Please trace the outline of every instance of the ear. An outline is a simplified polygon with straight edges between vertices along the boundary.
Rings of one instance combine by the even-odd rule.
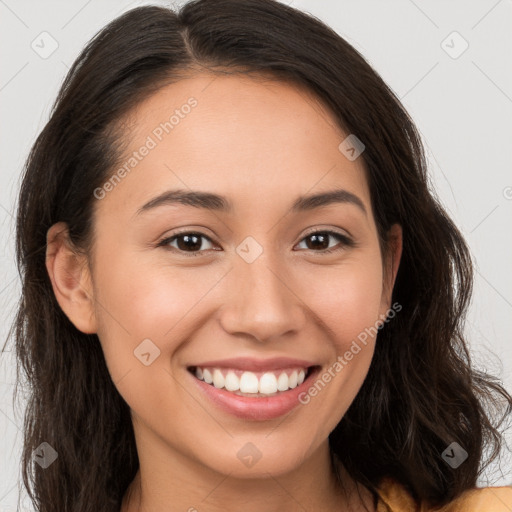
[[[65,314],[78,330],[87,334],[92,334],[97,332],[94,310],[94,299],[92,293],[92,281],[85,256],[79,254],[74,250],[70,240],[67,224],[60,222],[53,225],[47,232],[46,265],[56,299]]]
[[[393,224],[388,233],[388,247],[384,259],[383,287],[381,305],[381,314],[384,316],[391,306],[392,294],[402,254],[403,240],[403,236],[402,227],[398,224]]]

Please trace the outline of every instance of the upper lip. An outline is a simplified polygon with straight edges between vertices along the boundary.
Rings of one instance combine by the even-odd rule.
[[[294,358],[280,357],[269,359],[258,359],[246,357],[240,357],[238,358],[233,358],[220,360],[208,361],[192,365],[195,367],[199,367],[203,368],[207,367],[224,368],[230,368],[248,371],[262,371],[267,370],[271,371],[293,367],[307,368],[316,365],[309,361]]]

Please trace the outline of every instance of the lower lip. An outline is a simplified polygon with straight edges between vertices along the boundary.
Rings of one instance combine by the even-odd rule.
[[[299,397],[303,392],[307,392],[313,377],[320,372],[320,367],[314,367],[302,384],[297,387],[270,397],[248,397],[236,395],[222,388],[217,388],[197,378],[189,372],[188,372],[199,388],[208,397],[223,411],[242,419],[258,421],[268,420],[280,417],[288,413],[300,404]]]

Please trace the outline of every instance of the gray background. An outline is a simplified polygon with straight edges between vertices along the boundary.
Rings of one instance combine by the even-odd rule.
[[[475,364],[496,373],[504,382],[508,390],[512,390],[512,352],[510,341],[512,302],[512,214],[511,142],[512,138],[512,2],[508,0],[454,1],[370,0],[295,0],[287,3],[310,12],[330,25],[362,53],[401,99],[421,132],[430,164],[432,183],[445,206],[466,237],[476,261],[475,295],[468,316],[467,331]],[[2,120],[0,127],[0,237],[0,307],[2,344],[12,320],[19,294],[19,284],[13,258],[13,218],[21,168],[36,135],[44,125],[64,75],[84,44],[106,23],[128,8],[149,3],[166,5],[162,2],[129,2],[97,0],[36,1],[0,0],[0,51],[2,62],[0,81],[0,104]],[[14,511],[19,490],[18,476],[21,445],[23,402],[13,408],[14,361],[10,352],[0,360],[0,512]],[[512,457],[505,451],[501,463],[493,465],[478,482],[483,485],[512,485]],[[43,59],[31,46],[38,48],[39,53],[50,50],[53,43],[59,46],[49,57]],[[22,492],[23,510],[32,510]],[[512,448],[512,437],[509,429],[508,444]]]

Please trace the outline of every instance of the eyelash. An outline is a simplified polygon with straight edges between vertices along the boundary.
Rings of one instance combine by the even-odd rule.
[[[318,230],[307,234],[301,239],[299,243],[312,236],[320,234],[330,235],[338,239],[341,243],[339,247],[338,246],[318,251],[311,250],[311,251],[325,255],[342,250],[347,247],[353,247],[357,244],[352,239],[338,232],[330,230]],[[199,232],[189,231],[184,231],[175,234],[171,237],[167,237],[157,243],[157,247],[165,247],[167,250],[176,251],[187,256],[199,256],[206,251],[205,250],[193,251],[183,251],[174,247],[169,247],[168,244],[180,237],[186,235],[193,235],[204,238],[211,242],[213,245],[213,241],[207,236]]]

